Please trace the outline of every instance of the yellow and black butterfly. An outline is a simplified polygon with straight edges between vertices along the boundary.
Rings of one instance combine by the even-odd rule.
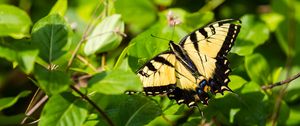
[[[209,97],[209,92],[216,93],[223,93],[224,90],[231,91],[231,90],[228,86],[229,80],[228,76],[231,71],[226,55],[233,45],[241,27],[241,21],[233,19],[226,19],[209,24],[192,32],[183,38],[178,45],[171,41],[169,42],[170,50],[160,53],[142,66],[137,72],[137,74],[140,78],[143,84],[145,95],[153,95],[166,94],[171,99],[175,99],[178,104],[184,103],[190,107],[198,105],[196,103],[200,101],[204,104],[207,104]]]

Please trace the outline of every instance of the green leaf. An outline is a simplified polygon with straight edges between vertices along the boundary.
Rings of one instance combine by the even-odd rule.
[[[94,75],[92,79],[88,82],[89,87],[90,85],[90,90],[105,94],[123,94],[126,90],[141,91],[142,89],[142,85],[137,75],[129,71],[118,70],[114,70],[112,71],[107,71]]]
[[[276,30],[279,24],[284,20],[284,16],[280,15],[282,14],[274,13],[265,13],[267,14],[263,14],[260,16],[261,18],[266,24],[270,30],[271,32],[272,30],[272,32]]]
[[[53,7],[52,8],[49,14],[49,15],[57,13],[58,14],[62,16],[64,16],[67,9],[68,2],[66,1],[68,0],[57,0],[57,1]]]
[[[54,95],[48,99],[50,100],[48,101],[43,109],[40,119],[39,126],[81,126],[84,122],[86,118],[88,113],[86,103],[80,98],[74,96],[70,93],[64,93],[60,94]]]
[[[297,105],[290,108],[289,118],[287,119],[287,123],[284,125],[289,125],[290,126],[294,125],[294,126],[299,124],[300,110],[300,106]]]
[[[191,27],[193,31],[194,30],[198,28],[202,27],[212,21],[214,17],[214,13],[209,11],[204,11],[206,12],[197,12],[189,14],[187,14],[185,18],[186,18],[185,21],[186,21],[185,24]]]
[[[269,32],[270,32],[267,26],[268,25],[266,25],[256,17],[253,15],[246,15],[241,18],[242,24],[241,30],[238,36],[234,46],[233,47],[231,52],[235,53],[241,56],[244,56],[252,54],[254,49],[260,45],[262,45],[269,37]]]
[[[121,19],[121,15],[118,15],[117,14],[107,17],[101,22],[97,25],[89,37],[89,38],[84,48],[84,53],[87,55],[91,55],[91,54],[104,52],[115,49],[116,48],[119,46],[122,40],[122,35],[120,35],[124,33],[124,23]]]
[[[144,125],[148,123],[152,120],[156,118],[157,116],[161,115],[162,112],[158,104],[154,101],[144,96],[130,95],[98,95],[94,96],[94,101],[99,101],[100,105],[101,108],[105,108],[105,112],[106,111],[108,116],[112,119],[116,126],[129,126],[133,125],[140,126]],[[102,126],[103,125],[107,125],[102,118],[100,122],[98,125]]]
[[[133,33],[137,33],[141,31],[143,29],[151,25],[156,19],[156,14],[157,10],[153,3],[149,0],[116,0],[115,4],[116,12],[122,15],[123,18],[125,22],[129,24],[128,26],[129,30],[133,32]]]
[[[20,114],[7,116],[1,115],[0,116],[0,125],[3,126],[11,126],[16,125],[14,126],[19,125],[20,125],[21,121],[27,116],[23,113]]]
[[[64,72],[56,70],[49,70],[39,65],[36,65],[35,69],[34,74],[37,80],[37,86],[41,88],[42,90],[46,92],[47,95],[52,95],[60,93],[67,90],[68,89],[70,84],[71,84],[70,78],[68,74]]]
[[[270,70],[269,66],[266,60],[261,54],[257,53],[256,53],[249,56],[245,57],[245,65],[246,71],[251,79],[253,81],[261,85],[266,84],[267,84],[272,81],[269,80]]]
[[[288,105],[283,101],[280,103],[278,104],[282,104],[280,106],[279,112],[277,113],[281,113],[278,115],[277,124],[278,125],[286,125],[286,123],[289,117],[290,111],[290,109]],[[276,104],[275,102],[274,104]]]
[[[170,27],[165,24],[158,23],[153,26],[147,30],[131,40],[129,47],[128,53],[129,57],[128,62],[129,60],[129,66],[133,69],[131,70],[135,71],[140,67],[147,61],[152,58],[156,55],[167,50],[168,50],[169,46],[168,45],[169,41],[164,40],[153,37],[151,37],[151,34],[157,36],[161,36],[164,38],[172,38],[172,39],[173,40],[177,40],[187,34],[182,28],[178,27],[175,29],[173,39],[172,35],[174,28]],[[176,41],[174,42],[178,42],[180,41]]]
[[[27,96],[32,92],[30,91],[24,91],[20,93],[15,97],[9,97],[1,98],[0,101],[0,111],[1,111],[6,108],[10,107],[16,103],[19,98],[22,98]]]
[[[32,47],[32,46],[29,42],[21,41],[17,41],[15,42],[11,42],[9,43],[4,45],[0,44],[0,57],[2,57],[8,60],[9,61],[16,63],[16,65],[18,65],[22,71],[23,71],[27,74],[31,73],[34,67],[35,59],[36,59],[38,54],[38,50]]]
[[[172,4],[173,0],[154,0],[155,3],[162,6],[170,6]]]
[[[235,90],[239,89],[240,88],[246,83],[248,82],[241,77],[236,75],[230,75],[229,77],[231,81],[229,84],[230,89]]]
[[[39,20],[34,26],[32,32],[32,42],[39,50],[39,56],[45,61],[50,64],[51,63],[63,55],[66,54],[66,49],[67,51],[69,44],[68,46],[69,37],[68,39],[70,29],[65,21],[63,17],[57,14],[53,14],[45,17]]]
[[[30,36],[29,33],[30,27],[32,24],[30,17],[28,16],[26,12],[14,6],[2,4],[0,4],[0,36],[10,36],[16,39],[20,39],[25,37],[29,37]]]

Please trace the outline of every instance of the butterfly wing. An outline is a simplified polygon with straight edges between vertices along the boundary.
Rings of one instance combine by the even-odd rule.
[[[156,56],[149,61],[142,67],[138,70],[137,74],[140,78],[143,84],[145,94],[148,95],[153,95],[164,94],[171,91],[175,89],[176,85],[175,68],[175,61],[176,59],[174,55],[171,51],[167,51],[169,52],[164,52]]]
[[[233,45],[236,38],[240,30],[240,20],[229,19],[215,22],[204,27],[196,30],[185,37],[181,41],[179,45],[185,50],[186,54],[190,57],[191,61],[195,64],[200,74],[206,77],[213,93],[223,93],[223,90],[231,90],[227,87],[229,80],[228,76],[231,70],[230,70],[228,61],[226,57],[227,54],[230,50]]]
[[[175,99],[178,104],[184,103],[190,107],[192,106],[196,106],[198,101],[200,101],[205,104],[207,104],[208,98],[209,98],[207,93],[205,92],[197,92],[203,90],[208,89],[205,84],[203,87],[199,87],[197,84],[202,82],[205,78],[202,76],[197,78],[193,76],[191,72],[178,60],[177,59],[175,63],[176,77],[176,87],[174,91],[168,93],[168,97],[171,99]]]

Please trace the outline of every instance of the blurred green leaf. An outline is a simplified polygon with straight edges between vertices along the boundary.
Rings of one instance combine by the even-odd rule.
[[[26,12],[14,6],[10,5],[0,4],[0,36],[10,36],[16,39],[20,39],[25,37],[29,37],[30,36],[29,33],[30,27],[32,24],[30,17],[28,16]]]
[[[3,126],[13,126],[20,125],[21,121],[27,116],[23,113],[20,114],[7,116],[1,115],[0,116],[0,125]]]
[[[180,115],[163,115],[159,116],[152,120],[151,122],[146,125],[147,126],[163,126],[174,125],[174,122],[181,117],[183,116]]]
[[[286,125],[292,126],[293,124],[295,126],[300,124],[299,120],[300,116],[300,106],[297,105],[290,108],[289,119],[288,117]]]
[[[154,0],[155,3],[162,6],[170,6],[172,4],[173,0]]]
[[[39,50],[39,55],[42,59],[50,64],[51,63],[63,55],[66,54],[66,49],[67,51],[69,44],[68,46],[70,28],[68,26],[63,17],[57,14],[53,14],[45,17],[39,20],[34,26],[32,30],[32,42]]]
[[[16,63],[16,65],[18,65],[22,71],[23,71],[27,74],[28,74],[33,71],[35,60],[38,54],[38,50],[32,47],[32,46],[29,42],[21,41],[17,41],[15,42],[10,42],[9,44],[5,44],[5,45],[0,44],[0,57],[2,57],[8,60],[9,61]]]
[[[98,118],[100,117],[96,114],[92,113],[91,115],[90,113],[82,126],[99,126],[96,124],[98,124],[100,120]]]
[[[245,57],[245,65],[246,71],[251,79],[253,81],[261,85],[270,83],[271,82],[269,77],[270,73],[270,69],[268,64],[265,58],[260,54],[258,53],[256,53],[249,56]]]
[[[96,91],[100,93],[107,94],[123,94],[126,90],[141,91],[142,89],[142,85],[138,76],[133,73],[130,71],[116,70],[112,70],[114,71],[107,71],[94,75],[92,79],[88,82],[88,84],[90,87],[89,89],[92,91]]]
[[[279,77],[281,73],[283,68],[282,67],[278,67],[280,68],[275,69],[272,74],[272,82],[275,83],[278,81],[279,81]]]
[[[122,35],[120,34],[124,34],[124,23],[121,19],[121,15],[118,15],[117,14],[107,17],[101,22],[97,25],[89,37],[88,42],[87,40],[86,44],[84,48],[84,51],[86,55],[90,55],[95,53],[97,52],[99,53],[104,52],[117,48],[120,44],[122,40]]]
[[[0,111],[1,111],[6,108],[10,107],[15,104],[18,100],[20,98],[28,96],[31,92],[32,91],[24,91],[20,93],[15,97],[9,97],[1,98],[0,101]]]
[[[68,2],[66,1],[68,0],[57,0],[57,2],[55,4],[52,8],[49,14],[49,15],[57,13],[58,14],[61,16],[64,16],[67,9]]]
[[[36,65],[35,69],[34,74],[37,80],[37,86],[42,89],[42,90],[46,92],[47,95],[51,95],[58,94],[62,92],[67,90],[68,89],[71,82],[70,78],[68,74],[64,72],[56,70],[49,70],[39,65]]]
[[[287,88],[286,91],[287,91],[284,98],[287,103],[288,103],[292,102],[290,103],[296,102],[300,100],[300,87],[299,82],[300,84],[300,80],[298,77],[297,79],[289,83]],[[288,76],[290,77],[299,73],[300,69],[300,67],[298,66],[293,66],[289,72],[290,75]],[[287,75],[287,70],[286,68],[282,70],[281,74],[281,78],[278,80],[286,80],[288,78]],[[280,88],[281,87],[276,89],[275,87],[274,91],[278,91]]]
[[[191,30],[194,30],[198,28],[202,27],[207,24],[211,22],[212,21],[214,17],[214,13],[209,11],[204,11],[206,12],[197,12],[189,14],[186,15],[186,20],[185,18],[186,22],[185,23],[193,29]]]
[[[300,46],[299,41],[300,41],[299,37],[296,37],[297,35],[300,31],[299,25],[300,23],[300,16],[296,14],[300,13],[300,8],[299,10],[300,5],[300,1],[294,1],[296,0],[291,1],[287,0],[278,0],[280,1],[276,1],[272,2],[272,10],[274,10],[274,12],[278,13],[283,16],[284,16],[284,19],[279,25],[275,32],[276,37],[281,48],[285,53],[288,56],[295,56],[295,54],[299,55],[300,50]]]
[[[244,56],[252,54],[254,49],[258,46],[264,43],[269,37],[269,32],[270,32],[267,26],[261,21],[256,17],[253,15],[246,15],[241,18],[242,24],[241,30],[238,36],[234,46],[233,47],[231,52],[235,53],[239,55]]]
[[[231,81],[229,84],[230,89],[235,90],[239,89],[240,88],[246,83],[248,82],[241,77],[236,75],[230,75],[229,78]]]
[[[136,33],[140,32],[143,29],[149,26],[156,20],[157,16],[156,14],[157,10],[152,1],[148,0],[116,0],[115,5],[116,12],[122,15],[123,20],[128,24],[128,27],[131,32]]]
[[[270,30],[271,32],[272,30],[272,32],[276,30],[278,26],[284,19],[285,18],[281,15],[277,13],[266,13],[268,14],[263,14],[260,16],[261,18],[266,24]]]
[[[58,94],[51,96],[43,109],[40,119],[39,124],[39,126],[51,126],[49,125],[56,126],[81,126],[84,122],[86,118],[88,115],[87,107],[86,106],[87,104],[80,98],[74,96],[70,93],[61,93],[63,94]]]
[[[279,112],[280,114],[278,115],[277,124],[278,125],[285,125],[289,116],[290,112],[290,110],[287,104],[283,101],[284,102],[279,103],[280,105],[281,103]]]

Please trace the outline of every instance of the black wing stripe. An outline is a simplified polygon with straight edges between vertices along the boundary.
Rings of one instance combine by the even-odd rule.
[[[157,70],[153,65],[151,62],[147,63],[146,66],[147,68],[148,66],[149,70],[153,71],[157,71]]]
[[[171,66],[169,67],[174,67],[174,65],[164,58],[159,56],[153,59],[153,60],[157,62],[162,63],[164,65]]]
[[[198,51],[199,51],[199,48],[198,43],[197,36],[195,32],[194,32],[190,34],[190,40],[191,40],[193,44],[195,49]]]
[[[208,37],[208,35],[207,30],[206,32],[204,28],[200,28],[198,31],[206,38]]]
[[[232,24],[230,24],[227,35],[225,39],[225,42],[224,42],[222,47],[220,51],[217,55],[219,57],[225,57],[233,45],[235,40],[236,40],[237,34],[239,33],[240,29],[241,26]]]

